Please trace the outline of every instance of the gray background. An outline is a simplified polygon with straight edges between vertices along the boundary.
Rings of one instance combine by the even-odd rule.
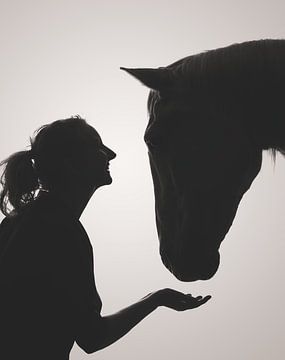
[[[36,128],[45,123],[74,114],[81,114],[101,133],[104,141],[119,154],[110,167],[114,181],[111,186],[99,189],[81,218],[94,246],[97,285],[104,304],[103,314],[111,313],[135,301],[151,291],[164,287],[171,287],[196,294],[212,294],[213,299],[203,307],[183,314],[166,309],[160,309],[148,317],[127,336],[108,348],[93,355],[87,355],[75,345],[71,354],[71,360],[95,359],[156,359],[171,360],[178,358],[201,360],[215,359],[224,360],[253,360],[283,359],[285,354],[284,329],[284,255],[284,193],[285,163],[278,155],[275,169],[269,156],[265,153],[261,172],[242,201],[234,224],[221,248],[222,262],[218,273],[211,281],[189,284],[181,283],[174,279],[161,264],[158,253],[158,244],[154,220],[154,199],[146,149],[142,138],[147,119],[146,108],[147,89],[119,70],[119,66],[141,67],[153,67],[166,65],[180,58],[197,52],[251,39],[270,38],[283,38],[285,33],[284,1],[231,1],[181,1],[98,1],[92,0],[2,1],[0,11],[0,42],[1,46],[0,69],[1,131],[0,153],[2,158],[28,145],[28,138]]]

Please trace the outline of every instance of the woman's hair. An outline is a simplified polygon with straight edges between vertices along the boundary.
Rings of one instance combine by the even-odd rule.
[[[80,160],[84,151],[90,144],[91,139],[90,132],[95,130],[83,119],[79,115],[69,118],[55,121],[49,124],[40,127],[30,139],[31,150],[16,152],[1,162],[0,165],[5,167],[0,180],[2,187],[0,194],[0,209],[5,216],[12,216],[18,214],[22,208],[35,199],[40,189],[48,191],[58,187],[64,181],[63,176],[65,161],[69,158]]]

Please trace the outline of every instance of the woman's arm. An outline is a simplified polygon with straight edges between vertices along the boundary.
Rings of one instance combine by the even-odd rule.
[[[204,298],[200,297],[195,298],[188,294],[184,294],[171,289],[163,289],[149,294],[137,302],[114,314],[107,316],[100,315],[102,303],[96,288],[93,269],[93,256],[91,248],[88,244],[88,239],[82,239],[83,234],[78,232],[76,228],[65,227],[63,223],[59,225],[54,233],[54,226],[49,226],[54,235],[50,234],[47,242],[49,250],[45,251],[46,258],[52,259],[49,274],[52,282],[66,302],[66,306],[72,309],[70,314],[73,318],[74,328],[75,333],[74,336],[76,343],[87,353],[93,353],[110,345],[118,340],[126,334],[142,320],[159,306],[164,306],[179,311],[195,308],[205,303],[210,297],[208,296]],[[59,314],[63,311],[60,306],[56,310],[55,314]]]
[[[106,347],[115,342],[126,334],[142,320],[159,306],[164,306],[178,311],[182,311],[195,308],[207,302],[212,297],[208,296],[203,298],[202,296],[192,297],[191,294],[184,294],[171,289],[164,289],[153,293],[151,293],[132,305],[112,315],[102,317],[98,327],[98,334],[94,334],[94,339],[96,339],[96,344],[88,349],[83,349],[88,353],[92,353]]]

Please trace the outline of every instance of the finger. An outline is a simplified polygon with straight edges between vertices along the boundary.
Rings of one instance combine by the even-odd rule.
[[[205,297],[198,301],[199,306],[204,304],[210,300],[211,298],[211,296],[209,295]]]
[[[204,297],[201,296],[198,296],[194,299],[199,300],[200,300]]]

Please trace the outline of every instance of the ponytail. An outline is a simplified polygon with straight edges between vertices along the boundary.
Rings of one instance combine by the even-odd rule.
[[[21,151],[13,154],[6,159],[0,162],[0,166],[6,166],[0,179],[2,187],[0,194],[0,209],[5,216],[12,216],[19,213],[19,212],[25,205],[34,200],[36,191],[39,187],[39,182],[32,160],[31,151]],[[9,204],[12,205],[13,209],[9,210]]]

